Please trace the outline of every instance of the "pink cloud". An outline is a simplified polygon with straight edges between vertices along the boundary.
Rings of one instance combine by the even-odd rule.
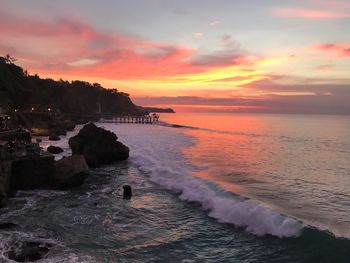
[[[200,55],[195,49],[184,46],[157,42],[118,32],[108,33],[97,29],[83,21],[68,19],[59,19],[44,22],[32,19],[26,19],[0,14],[0,32],[2,40],[0,47],[0,53],[5,54],[9,52],[23,62],[23,66],[31,72],[54,74],[62,74],[74,76],[85,76],[124,80],[129,79],[148,79],[189,74],[195,74],[222,67],[248,64],[245,54],[235,54],[226,47],[221,51],[210,54]],[[221,59],[226,63],[218,63]]]
[[[350,44],[329,43],[324,43],[326,44],[322,44],[314,45],[312,48],[316,50],[326,52],[335,54],[339,57],[350,57]]]
[[[333,11],[314,10],[310,9],[305,9],[289,7],[283,7],[281,8],[276,8],[272,9],[272,14],[276,16],[282,17],[293,18],[317,19],[345,19],[350,18],[350,14],[341,12]]]

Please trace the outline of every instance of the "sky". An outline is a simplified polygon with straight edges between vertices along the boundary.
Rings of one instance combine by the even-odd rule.
[[[236,112],[350,114],[350,0],[164,0],[63,0],[57,1],[35,0],[0,0],[0,55],[10,54],[17,59],[18,64],[32,73],[48,78],[97,82],[107,88],[114,88],[128,93],[137,104],[145,106],[171,106],[178,110]]]

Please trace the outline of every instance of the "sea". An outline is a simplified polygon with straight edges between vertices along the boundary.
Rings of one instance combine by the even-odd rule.
[[[20,225],[16,229],[0,230],[0,262],[13,262],[6,257],[9,249],[25,241],[43,241],[53,245],[47,256],[38,262],[208,262],[335,262],[350,262],[350,116],[209,113],[188,113],[161,114],[159,124],[124,124],[98,123],[96,125],[115,132],[120,140],[130,148],[130,160],[90,170],[90,175],[81,187],[67,191],[19,191],[0,212],[0,222],[10,222]],[[44,149],[50,145],[61,146],[65,151],[56,158],[71,154],[67,140],[79,131],[80,126],[56,143],[43,138],[41,145]],[[129,200],[122,198],[122,187],[125,183],[132,187],[133,197]]]

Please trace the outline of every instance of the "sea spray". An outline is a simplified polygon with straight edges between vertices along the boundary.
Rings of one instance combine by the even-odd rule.
[[[280,237],[288,237],[300,235],[303,226],[301,222],[287,216],[282,215],[259,203],[253,200],[239,198],[232,195],[231,197],[221,195],[221,193],[208,185],[209,183],[191,175],[194,168],[189,164],[181,151],[182,148],[191,146],[193,143],[192,137],[185,135],[170,128],[158,126],[143,126],[141,130],[139,127],[128,125],[121,125],[103,124],[106,128],[116,133],[131,149],[131,162],[149,174],[151,180],[165,188],[180,194],[179,196],[182,200],[199,203],[208,213],[209,216],[215,218],[220,222],[233,224],[240,227],[245,227],[246,231],[258,235],[263,235],[268,234]]]

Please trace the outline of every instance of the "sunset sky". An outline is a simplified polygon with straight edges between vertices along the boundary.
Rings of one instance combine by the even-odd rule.
[[[9,53],[17,59],[17,63],[33,74],[56,79],[61,78],[71,80],[78,79],[101,83],[104,87],[117,89],[129,93],[134,101],[141,105],[161,105],[198,110],[283,112],[290,113],[333,113],[350,114],[350,0],[152,0],[104,0],[98,1],[76,0],[47,1],[41,0],[0,0],[0,55]]]

